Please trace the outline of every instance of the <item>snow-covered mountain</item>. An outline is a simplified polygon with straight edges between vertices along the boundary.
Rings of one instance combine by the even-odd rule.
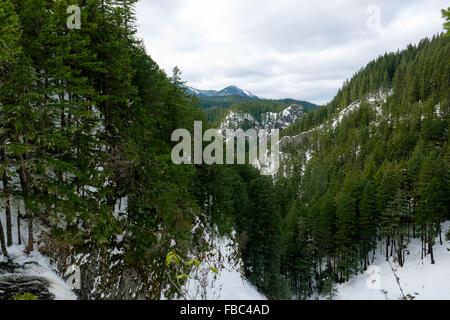
[[[187,86],[186,88],[188,93],[196,95],[202,97],[210,97],[229,96],[236,95],[250,98],[259,99],[256,95],[253,94],[249,91],[241,89],[235,86],[229,86],[223,89],[218,91],[214,90],[202,90]]]

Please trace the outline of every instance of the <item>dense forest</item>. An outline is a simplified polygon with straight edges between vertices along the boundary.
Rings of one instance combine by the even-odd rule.
[[[173,75],[167,76],[149,56],[141,41],[136,36],[134,1],[83,0],[80,30],[66,28],[67,7],[75,1],[29,0],[0,0],[1,28],[0,41],[0,173],[2,180],[0,194],[6,226],[0,225],[1,252],[8,257],[8,246],[12,245],[11,213],[16,211],[19,226],[21,220],[28,225],[28,234],[17,237],[27,239],[26,252],[36,249],[33,226],[37,224],[47,227],[47,242],[56,241],[75,247],[80,253],[110,244],[115,235],[124,234],[127,264],[142,274],[152,278],[153,291],[147,293],[148,298],[159,299],[167,287],[166,297],[177,292],[167,277],[166,254],[173,249],[181,256],[209,249],[201,230],[209,229],[214,233],[216,225],[222,233],[232,230],[235,213],[229,202],[231,195],[225,189],[224,181],[240,180],[238,197],[246,197],[245,189],[257,191],[260,178],[257,170],[249,166],[245,169],[174,165],[169,157],[172,148],[171,133],[178,128],[192,129],[194,120],[205,120],[197,98],[186,94],[178,69],[174,68]],[[115,202],[127,196],[128,205],[126,214],[119,217],[113,213]],[[190,232],[199,221],[203,222],[197,233]],[[206,199],[212,199],[212,206],[202,206]]]
[[[167,253],[175,252],[184,259],[200,257],[210,249],[206,234],[235,235],[243,262],[245,276],[268,298],[307,298],[315,288],[326,294],[333,282],[342,282],[368,266],[377,243],[383,240],[386,257],[395,256],[402,264],[408,240],[414,237],[422,238],[424,259],[429,257],[433,263],[434,236],[441,234],[440,222],[449,219],[450,151],[448,140],[450,64],[449,38],[439,34],[399,52],[387,54],[370,63],[345,84],[328,105],[309,112],[297,123],[285,130],[284,135],[294,135],[324,124],[322,130],[313,131],[301,144],[289,147],[282,172],[276,177],[261,176],[256,168],[249,165],[174,165],[169,157],[174,144],[170,136],[176,128],[186,128],[192,132],[194,120],[202,120],[205,131],[223,114],[205,113],[198,98],[187,93],[178,67],[168,76],[153,60],[136,33],[135,0],[87,0],[77,3],[71,0],[0,0],[0,196],[5,225],[0,224],[1,251],[6,258],[13,239],[11,221],[15,217],[27,225],[26,246],[27,253],[36,249],[34,226],[45,226],[46,233],[40,236],[40,241],[57,242],[83,252],[111,245],[117,235],[124,235],[126,264],[151,282],[151,290],[145,293],[148,299],[171,298],[181,293],[171,280],[179,271],[166,263]],[[291,101],[268,102],[244,103],[230,107],[259,114],[284,108]],[[356,100],[361,100],[361,106],[334,128],[326,125],[340,110]],[[82,11],[80,29],[67,29],[67,6],[78,4]],[[387,97],[380,116],[365,97],[381,90]],[[114,212],[115,204],[125,198],[129,205],[120,217]],[[306,162],[305,152],[312,153],[312,159]]]

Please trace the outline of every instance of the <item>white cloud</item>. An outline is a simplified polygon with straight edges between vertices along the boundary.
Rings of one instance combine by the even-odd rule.
[[[412,1],[396,1],[378,0],[368,1],[346,0],[333,1],[301,0],[268,1],[246,0],[176,0],[154,1],[143,0],[137,5],[138,21],[138,36],[142,38],[153,59],[168,73],[176,64],[183,72],[183,77],[190,85],[202,89],[220,89],[229,85],[236,85],[262,97],[273,98],[290,97],[324,103],[332,98],[344,80],[377,56],[386,52],[404,48],[409,43],[416,43],[421,39],[442,31],[442,22],[440,10],[449,4],[442,0]],[[366,23],[368,18],[367,9],[371,4],[380,7],[380,27],[378,31],[370,30]]]

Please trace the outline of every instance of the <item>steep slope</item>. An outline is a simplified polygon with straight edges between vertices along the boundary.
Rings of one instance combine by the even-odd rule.
[[[304,137],[308,136],[313,132],[320,132],[333,131],[345,119],[351,116],[356,111],[357,111],[362,103],[370,107],[375,116],[373,119],[374,125],[377,125],[384,117],[382,110],[382,106],[386,103],[387,98],[392,94],[392,90],[386,91],[381,90],[376,93],[367,95],[361,99],[353,102],[332,116],[328,119],[325,119],[323,123],[308,130],[292,136],[288,135],[283,131],[283,136],[280,140],[280,148],[282,149],[289,145],[296,146]],[[288,126],[283,129],[285,129],[296,122],[290,122]]]

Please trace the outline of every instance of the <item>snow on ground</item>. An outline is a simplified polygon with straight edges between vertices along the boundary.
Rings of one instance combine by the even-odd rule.
[[[399,279],[404,295],[406,296],[410,295],[416,300],[429,300],[433,299],[440,300],[446,300],[450,299],[450,242],[445,240],[445,235],[450,226],[450,221],[446,221],[442,226],[443,232],[443,245],[440,245],[439,238],[436,238],[436,243],[434,247],[435,260],[435,264],[431,264],[429,255],[421,261],[421,244],[420,239],[413,239],[408,247],[409,255],[406,255],[405,265],[401,267],[391,259],[391,263]],[[384,255],[377,249],[377,255],[375,260],[366,273],[355,276],[345,283],[336,286],[338,293],[334,299],[343,300],[382,300],[386,299],[390,300],[401,299],[401,292],[397,283],[393,272]]]
[[[200,273],[207,276],[201,280],[195,279],[190,279],[187,285],[189,296],[193,299],[224,300],[265,300],[266,298],[258,292],[256,288],[252,285],[241,275],[242,265],[241,259],[235,258],[236,245],[228,238],[218,238],[214,247],[208,254],[207,260],[200,265]],[[219,271],[217,275],[207,269],[214,266]],[[202,288],[202,282],[204,285],[204,291]],[[202,296],[202,291],[206,296]]]
[[[331,126],[334,130],[336,128],[338,124],[340,124],[343,118],[359,108],[360,107],[360,103],[359,101],[355,101],[339,112],[338,116],[334,119],[331,125]]]
[[[392,89],[385,91],[387,90],[380,89],[377,93],[367,94],[362,100],[370,103],[372,107],[376,110],[377,117],[381,116],[382,114],[381,104],[386,103],[388,97],[393,93]],[[334,129],[342,122],[343,118],[347,116],[351,113],[359,109],[361,102],[358,100],[356,100],[340,111],[338,115],[333,119],[332,118],[331,128]]]
[[[216,280],[215,286],[221,288],[219,297],[218,298],[222,300],[265,300],[266,298],[258,292],[256,288],[243,278],[240,271],[242,265],[242,261],[238,262],[237,266],[230,263],[229,259],[225,259],[225,264],[219,273],[218,277]],[[219,249],[223,255],[230,259],[231,249],[230,243],[232,242],[227,239],[222,239],[219,245]]]

